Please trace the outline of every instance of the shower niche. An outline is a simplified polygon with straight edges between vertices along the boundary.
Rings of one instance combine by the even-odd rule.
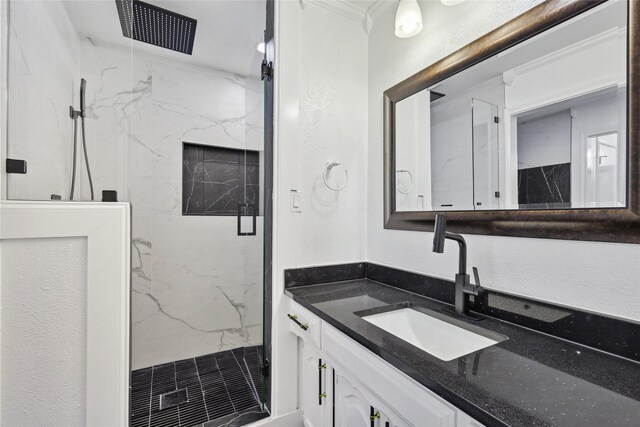
[[[261,187],[260,183],[261,169],[261,152],[257,151],[185,143],[183,147],[182,198],[182,215],[234,216],[238,214],[239,205],[260,207]]]

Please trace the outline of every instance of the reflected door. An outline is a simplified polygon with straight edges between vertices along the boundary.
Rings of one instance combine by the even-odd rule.
[[[606,206],[617,206],[621,204],[618,201],[618,189],[617,178],[619,173],[618,168],[618,136],[617,132],[603,134],[590,136],[586,138],[586,181],[584,199],[587,206],[599,207]]]

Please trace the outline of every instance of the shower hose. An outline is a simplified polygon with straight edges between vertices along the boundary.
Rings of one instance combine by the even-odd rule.
[[[70,196],[70,200],[74,199],[76,172],[77,146],[77,127],[78,117],[80,117],[81,123],[82,139],[83,149],[89,184],[90,186],[91,200],[94,201],[94,191],[92,179],[87,152],[85,124],[84,112],[74,114],[73,118],[74,122],[74,135],[73,154],[72,177]]]

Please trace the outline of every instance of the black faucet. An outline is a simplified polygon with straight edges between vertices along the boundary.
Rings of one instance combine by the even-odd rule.
[[[464,315],[469,315],[468,310],[468,295],[481,296],[485,289],[481,287],[477,268],[473,266],[473,269],[476,285],[470,284],[470,276],[466,273],[467,263],[467,252],[466,243],[463,237],[459,234],[446,231],[446,216],[437,213],[435,221],[433,245],[433,252],[440,253],[444,252],[445,239],[455,240],[459,246],[459,270],[455,277],[455,312]]]

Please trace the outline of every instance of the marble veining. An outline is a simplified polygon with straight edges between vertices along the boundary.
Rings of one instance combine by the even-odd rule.
[[[530,208],[571,207],[571,163],[560,164],[521,169],[518,170],[518,202],[520,206]]]

